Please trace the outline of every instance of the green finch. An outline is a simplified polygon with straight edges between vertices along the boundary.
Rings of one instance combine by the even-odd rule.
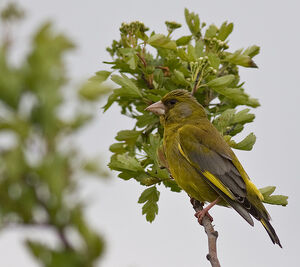
[[[203,203],[210,202],[210,204],[197,215],[200,223],[203,217],[212,206],[216,204],[224,206],[230,206],[236,210],[250,225],[254,225],[251,215],[262,223],[274,244],[278,244],[281,247],[280,241],[274,229],[270,223],[270,216],[262,202],[263,196],[257,188],[251,181],[235,154],[219,132],[207,118],[205,110],[188,91],[179,89],[170,92],[160,100],[145,109],[163,117],[162,118],[164,129],[163,145],[167,166],[172,176],[180,187],[191,197]]]

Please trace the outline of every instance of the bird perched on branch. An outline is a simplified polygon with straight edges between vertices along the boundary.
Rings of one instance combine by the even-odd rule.
[[[189,196],[203,203],[210,202],[208,206],[196,214],[200,223],[203,217],[214,204],[226,206],[230,206],[236,210],[250,225],[254,225],[251,215],[262,223],[274,244],[278,244],[281,247],[280,241],[274,229],[270,223],[270,216],[267,211],[262,202],[263,196],[257,188],[251,181],[233,151],[218,131],[207,118],[205,110],[189,92],[185,90],[178,89],[170,92],[159,101],[147,107],[146,110],[150,111],[158,115],[163,116],[164,126],[164,138],[163,142],[166,160],[169,171],[179,186],[186,191]]]

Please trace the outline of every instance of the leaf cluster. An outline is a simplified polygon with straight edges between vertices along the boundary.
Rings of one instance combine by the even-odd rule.
[[[93,113],[84,107],[91,106],[97,98],[108,90],[98,84],[94,86],[92,81],[82,87],[74,97],[78,104],[78,108],[71,117],[64,114],[64,107],[69,104],[64,94],[67,79],[63,57],[75,46],[65,36],[54,31],[52,25],[48,23],[39,28],[32,41],[31,49],[23,61],[17,65],[10,63],[8,50],[4,46],[4,39],[0,40],[0,179],[0,224],[1,230],[14,225],[40,227],[52,230],[60,241],[56,248],[52,248],[44,243],[28,240],[26,243],[29,249],[43,266],[93,266],[98,257],[102,255],[104,247],[104,241],[100,235],[90,228],[83,214],[83,203],[77,199],[77,183],[75,178],[92,174],[96,176],[103,175],[103,171],[95,164],[95,160],[83,158],[76,147],[72,142],[72,136],[86,125],[93,117]],[[74,242],[70,237],[70,233],[77,236],[80,242]]]
[[[240,142],[236,143],[232,138],[244,129],[245,124],[252,122],[255,117],[246,106],[253,108],[260,106],[258,100],[249,96],[245,91],[244,84],[240,79],[239,72],[240,67],[253,68],[257,67],[252,58],[259,53],[259,47],[255,45],[235,51],[230,51],[228,38],[233,29],[233,24],[226,22],[219,26],[212,24],[206,27],[206,23],[201,23],[199,16],[185,9],[185,20],[190,32],[189,34],[176,39],[172,37],[173,32],[182,27],[180,23],[166,21],[167,34],[148,32],[149,28],[138,22],[123,24],[120,29],[120,40],[114,40],[111,47],[107,48],[113,60],[105,63],[110,64],[112,70],[119,72],[110,76],[111,80],[117,85],[104,107],[105,112],[114,102],[121,107],[121,113],[135,120],[135,129],[120,131],[116,137],[117,143],[111,145],[110,149],[113,154],[109,167],[120,172],[119,177],[126,180],[133,178],[143,185],[148,186],[163,184],[173,191],[181,191],[169,175],[165,167],[160,149],[163,133],[163,129],[157,117],[144,110],[148,105],[161,99],[166,93],[179,88],[191,91],[206,110],[209,118],[233,148],[244,150],[251,150],[256,140],[255,136],[252,132]],[[152,209],[142,208],[147,220],[152,221],[154,214]]]

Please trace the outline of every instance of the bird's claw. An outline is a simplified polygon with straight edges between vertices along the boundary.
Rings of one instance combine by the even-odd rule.
[[[207,210],[203,209],[203,210],[198,211],[193,215],[198,219],[198,223],[201,225],[203,225],[202,221],[205,215],[206,216],[207,216],[211,222],[213,221],[213,217],[211,216]]]

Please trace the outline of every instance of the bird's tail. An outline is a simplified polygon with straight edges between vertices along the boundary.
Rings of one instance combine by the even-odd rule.
[[[278,244],[282,249],[282,246],[278,237],[276,233],[274,228],[272,227],[271,223],[267,220],[261,219],[260,222],[261,222],[263,226],[266,230],[271,239],[274,244]]]
[[[251,204],[247,198],[243,198],[243,199],[242,203],[238,201],[233,200],[230,198],[222,191],[209,181],[207,181],[217,193],[219,193],[222,198],[240,214],[252,227],[254,225],[253,221],[249,213],[255,218],[261,222],[263,226],[266,230],[271,239],[274,244],[277,244],[282,248],[279,238],[276,233],[270,222],[269,223],[270,217],[261,202],[261,209],[259,209],[255,206]]]

